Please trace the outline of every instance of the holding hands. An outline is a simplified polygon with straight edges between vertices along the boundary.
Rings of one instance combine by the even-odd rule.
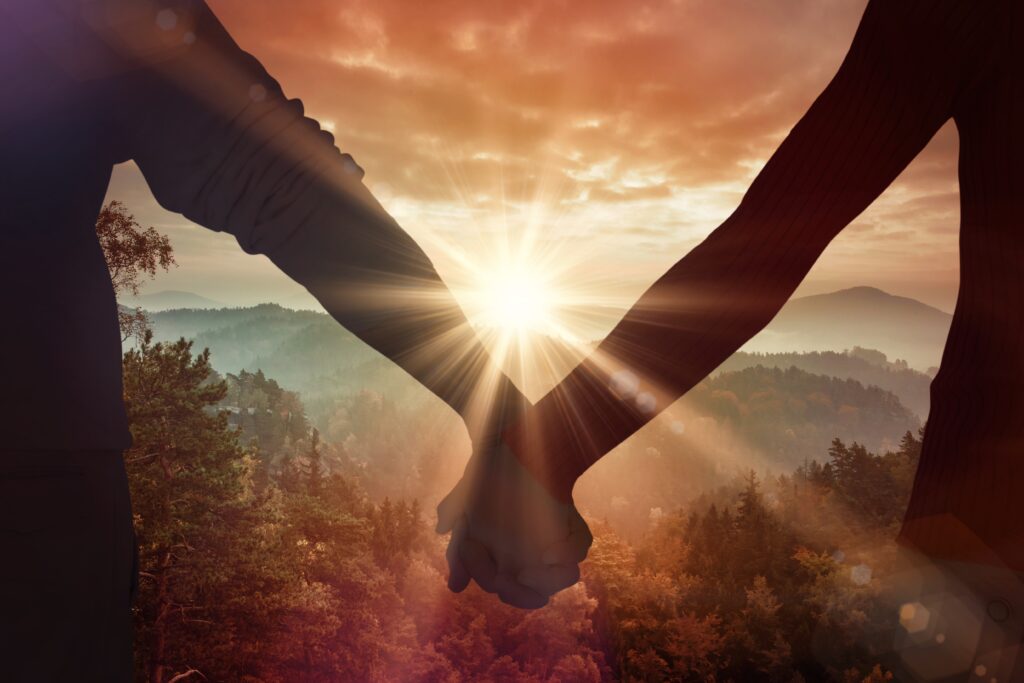
[[[574,505],[557,500],[526,469],[507,445],[496,437],[474,439],[474,453],[460,481],[438,507],[437,533],[452,533],[446,555],[449,568],[449,589],[461,593],[472,579],[486,592],[496,593],[503,602],[518,607],[532,609],[544,606],[552,595],[576,583],[580,575],[578,564],[584,560],[592,542],[590,531]]]

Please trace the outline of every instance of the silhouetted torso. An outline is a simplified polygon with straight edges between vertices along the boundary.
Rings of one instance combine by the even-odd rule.
[[[1024,355],[1024,98],[1024,5],[1016,2],[1004,4],[986,37],[987,49],[972,75],[970,85],[951,111],[960,137],[959,175],[961,207],[959,295],[940,370],[932,385],[932,401],[922,459],[907,520],[922,519],[915,544],[945,555],[956,555],[960,546],[974,542],[956,522],[953,529],[940,516],[954,514],[976,538],[996,549],[1005,561],[1024,571]]]
[[[115,300],[104,258],[95,234],[95,223],[114,164],[128,158],[115,133],[105,123],[106,108],[115,103],[104,81],[80,81],[42,55],[10,21],[0,17],[0,162],[0,314],[4,318],[2,351],[0,355],[0,401],[5,447],[121,448],[130,443],[121,397],[120,341]]]

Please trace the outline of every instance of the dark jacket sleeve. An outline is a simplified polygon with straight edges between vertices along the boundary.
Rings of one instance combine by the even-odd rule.
[[[315,199],[334,194],[355,204],[366,197],[361,187],[362,170],[335,146],[333,136],[305,115],[301,101],[285,98],[281,88],[254,57],[240,49],[203,1],[183,1],[167,3],[134,2],[131,13],[119,8],[127,3],[109,0],[103,4],[110,18],[98,31],[132,68],[111,81],[111,118],[121,138],[125,154],[136,162],[160,205],[208,228],[231,233],[246,252],[270,254],[297,230],[315,228]],[[329,207],[337,212],[337,198]],[[334,228],[345,228],[334,219]]]
[[[567,498],[578,475],[701,380],[769,322],[793,292],[830,241],[892,182],[950,117],[969,77],[984,18],[978,4],[945,0],[871,0],[838,73],[762,169],[732,216],[658,280],[591,356],[504,436],[518,456],[559,498]]]
[[[280,86],[253,57],[239,48],[203,2],[151,3],[133,0],[149,7],[148,14],[135,9],[133,22],[123,22],[114,39],[124,54],[140,53],[139,66],[111,81],[111,124],[123,139],[124,155],[135,160],[160,204],[208,228],[231,233],[246,252],[265,255],[292,278],[307,288],[342,325],[399,365],[466,418],[480,379],[494,368],[456,302],[419,246],[386,212],[361,182],[363,173],[350,156],[336,149],[332,136],[304,114],[302,103],[285,97]],[[127,0],[105,0],[116,5]]]

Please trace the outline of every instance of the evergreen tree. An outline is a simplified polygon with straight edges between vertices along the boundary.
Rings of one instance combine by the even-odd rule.
[[[243,576],[253,590],[265,583],[274,592],[284,588],[273,576],[277,564],[256,531],[267,520],[249,485],[254,461],[241,449],[223,414],[210,410],[225,394],[223,382],[209,382],[211,370],[207,351],[193,357],[190,343],[152,344],[152,332],[147,332],[138,347],[124,356],[124,391],[133,437],[133,446],[126,453],[140,552],[140,594],[137,623],[139,667],[149,681],[159,683],[199,663],[231,663],[197,669],[210,678],[230,678],[247,669],[244,650],[223,658],[223,651],[237,636],[267,626],[277,604],[274,599],[241,607],[237,589]],[[259,643],[256,637],[242,643]]]

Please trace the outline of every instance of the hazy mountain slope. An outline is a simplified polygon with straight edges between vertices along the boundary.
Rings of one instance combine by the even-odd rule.
[[[246,308],[197,309],[164,311],[151,314],[157,340],[171,340],[182,336],[196,341],[198,350],[209,346],[214,367],[221,372],[237,373],[242,370],[261,370],[284,386],[301,393],[313,417],[324,399],[365,388],[384,393],[395,401],[422,399],[429,396],[418,384],[323,313],[290,309],[274,304],[263,304]],[[855,379],[865,385],[876,385],[894,392],[919,417],[927,416],[929,377],[868,351],[848,353],[824,352],[759,354],[746,352],[736,353],[719,368],[718,373],[761,365],[785,369],[793,366],[814,374]],[[559,349],[556,340],[547,340],[542,356],[553,372],[564,375],[579,359],[570,348]],[[797,312],[807,321],[801,310],[818,308],[821,316],[827,312],[820,304],[824,298],[814,297]],[[900,298],[867,294],[881,299],[883,309],[887,304],[906,305]],[[846,349],[861,343],[863,335],[849,335],[843,344]],[[523,372],[523,368],[510,368],[513,378]]]
[[[901,402],[922,419],[927,416],[929,405],[931,376],[897,363],[889,362],[884,355],[860,349],[855,349],[850,352],[825,351],[821,352],[767,354],[740,352],[735,354],[719,367],[715,374],[759,366],[786,369],[792,367],[811,373],[833,377],[854,379],[866,386],[876,386],[891,392],[898,396]]]
[[[121,302],[132,307],[140,307],[150,312],[156,312],[174,309],[202,309],[223,308],[225,304],[213,300],[191,292],[170,290],[147,294],[136,296],[128,296]]]
[[[183,337],[194,340],[196,349],[209,348],[214,368],[221,373],[260,370],[286,388],[300,393],[313,420],[323,417],[335,398],[364,389],[377,391],[398,402],[429,399],[429,393],[405,373],[323,313],[290,310],[274,304],[263,304],[255,307],[201,311],[191,310],[161,312],[151,315],[155,338],[159,341]]]
[[[938,364],[951,316],[917,301],[862,286],[833,293],[795,299],[787,304],[771,324],[745,347],[743,351],[771,354],[822,351],[842,352],[857,346],[879,349],[891,359],[904,359],[920,371]],[[210,346],[216,367],[226,371],[255,368],[256,361],[290,373],[292,361],[305,354],[307,362],[315,360],[322,376],[378,357],[323,313],[306,310],[292,310],[271,303],[253,307],[200,310],[172,310],[152,313],[157,339],[194,338],[199,346]],[[928,401],[924,378],[887,374],[849,357],[841,368],[837,358],[807,358],[797,366],[815,372],[853,378],[894,390],[919,414],[923,415]],[[537,356],[546,365],[535,384],[545,390],[579,361],[578,353],[550,338]],[[752,363],[738,355],[722,369],[738,369]],[[756,362],[785,367],[786,359],[765,359]],[[507,368],[513,377],[521,377],[529,368]]]
[[[785,369],[758,366],[717,376],[698,385],[683,400],[683,405],[695,414],[711,416],[721,426],[727,426],[733,434],[742,435],[768,458],[786,469],[796,466],[806,458],[819,457],[835,437],[861,443],[873,450],[893,449],[902,433],[919,430],[921,422],[893,393],[852,380],[809,373],[793,367]]]
[[[726,372],[701,383],[667,411],[592,467],[577,484],[573,496],[594,516],[608,519],[618,531],[638,534],[648,527],[650,514],[670,510],[752,468],[763,476],[790,471],[807,460],[825,458],[831,441],[837,437],[848,443],[856,441],[877,452],[896,448],[902,435],[909,431],[916,433],[922,423],[892,393],[852,381],[808,373],[797,369],[754,367],[735,372]]]
[[[328,320],[327,315],[305,311],[295,311],[273,304],[263,304],[254,307],[201,310],[175,310],[153,313],[151,317],[155,337],[158,341],[176,339],[180,337],[195,339],[200,347],[209,346],[217,358],[215,364],[220,371],[234,371],[243,367],[265,348],[274,348],[282,339],[311,324]],[[244,359],[239,361],[231,358]]]
[[[910,298],[895,296],[871,287],[856,287],[831,293],[794,299],[787,303],[766,329],[745,346],[743,350],[770,353],[798,351],[846,350],[856,346],[878,349],[895,359],[903,359],[921,371],[938,364],[952,318],[949,314]]]
[[[858,441],[877,451],[895,444],[906,430],[916,431],[922,422],[891,392],[865,385],[873,379],[914,398],[927,384],[925,376],[885,360],[882,355],[860,350],[855,355],[828,353],[763,356],[740,354],[593,468],[576,487],[581,499],[594,514],[609,519],[621,530],[646,528],[648,512],[654,508],[672,509],[729,478],[735,470],[788,471],[808,458],[822,458],[834,437]],[[462,427],[455,415],[397,367],[372,350],[324,314],[289,310],[273,304],[243,309],[171,311],[152,314],[153,323],[158,339],[193,338],[197,348],[210,347],[214,366],[220,373],[260,369],[284,389],[298,392],[310,420],[331,443],[337,444],[358,461],[383,471],[410,496],[426,496],[444,478],[460,470],[466,456]]]

